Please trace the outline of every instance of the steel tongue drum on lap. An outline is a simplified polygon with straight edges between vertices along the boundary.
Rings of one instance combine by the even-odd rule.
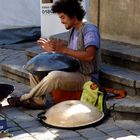
[[[76,71],[79,67],[79,61],[76,59],[72,57],[68,56],[64,54],[53,52],[45,52],[41,53],[37,55],[27,62],[27,63],[24,67],[27,71],[33,74],[40,76],[44,76],[48,74],[48,72],[56,70],[63,71]]]

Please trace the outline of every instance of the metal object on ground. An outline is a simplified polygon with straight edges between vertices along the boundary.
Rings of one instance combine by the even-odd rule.
[[[104,118],[104,113],[99,111],[96,107],[87,103],[84,103],[79,100],[70,100],[68,101],[64,101],[57,104],[53,106],[45,113],[38,117],[42,119],[43,122],[47,124],[55,127],[66,128],[76,128],[90,125],[98,122]]]
[[[0,104],[4,98],[5,99],[9,94],[11,94],[14,90],[14,86],[13,85],[0,83]]]
[[[12,134],[8,132],[7,119],[6,121],[5,115],[4,117],[1,113],[0,116],[0,138],[8,137],[12,137]]]
[[[50,52],[44,52],[42,53],[41,53],[37,55],[27,62],[27,63],[24,67],[27,71],[33,74],[35,74],[39,76],[40,76],[44,75],[42,76],[49,74],[47,73],[54,70],[67,71],[74,71],[78,69],[79,68],[79,64],[78,60],[77,60],[74,58],[60,53]]]

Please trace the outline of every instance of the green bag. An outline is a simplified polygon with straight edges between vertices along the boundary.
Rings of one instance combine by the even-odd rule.
[[[91,81],[87,81],[84,85],[83,87],[83,91],[81,97],[80,101],[81,100],[83,102],[85,102],[93,105],[97,107],[101,112],[105,112],[106,108],[105,99],[105,93],[101,91],[100,90],[99,86],[95,83]]]

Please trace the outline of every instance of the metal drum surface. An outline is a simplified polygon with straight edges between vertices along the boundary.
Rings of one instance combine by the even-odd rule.
[[[24,67],[27,71],[33,74],[40,75],[44,75],[49,74],[47,73],[54,70],[67,71],[74,71],[78,69],[79,68],[79,64],[78,60],[77,60],[74,58],[60,53],[50,52],[44,52],[42,53],[41,53],[37,55],[27,62],[27,63]]]
[[[79,100],[71,100],[67,101],[64,101],[53,106],[44,114],[43,122],[49,125],[62,128],[76,128],[85,126],[99,122],[104,117],[104,113],[99,111],[97,108],[92,105],[85,103],[84,103]]]

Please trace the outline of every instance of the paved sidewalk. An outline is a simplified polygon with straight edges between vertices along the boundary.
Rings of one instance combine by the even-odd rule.
[[[92,126],[88,128],[83,129],[73,130],[58,129],[50,127],[46,127],[41,124],[37,119],[37,114],[43,110],[28,110],[21,108],[14,108],[7,105],[6,99],[3,103],[2,101],[2,106],[0,109],[0,114],[4,115],[7,119],[8,123],[9,131],[14,136],[10,137],[1,138],[1,140],[54,140],[140,140],[140,122],[138,121],[124,120],[118,120],[114,121],[113,118],[110,118],[101,124],[97,126]],[[17,49],[0,48],[0,63],[10,63],[15,61],[15,65],[24,61],[25,61],[23,49]],[[23,94],[29,92],[30,88],[30,87],[25,85],[2,77],[2,73],[0,68],[0,82],[2,83],[6,83],[11,84],[15,86],[15,89],[13,93],[14,95],[18,95]]]

